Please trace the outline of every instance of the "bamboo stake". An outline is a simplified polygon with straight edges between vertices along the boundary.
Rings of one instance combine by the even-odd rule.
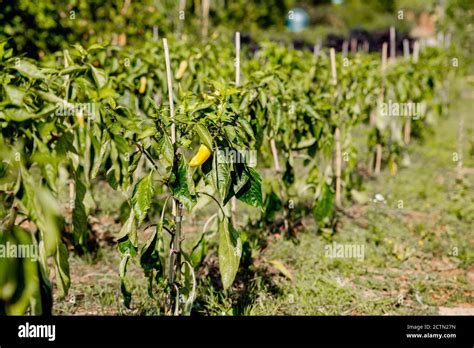
[[[385,41],[382,46],[382,66],[381,66],[383,74],[385,72],[387,64],[387,51],[388,49],[387,44]]]
[[[408,60],[410,57],[410,52],[409,43],[408,39],[404,39],[403,42],[403,46],[404,58]]]
[[[240,32],[236,32],[235,40],[236,52],[236,69],[235,82],[238,87],[240,84],[240,47],[241,45]]]
[[[342,46],[342,54],[343,58],[346,58],[348,53],[349,42],[346,40],[344,40]]]
[[[391,61],[395,60],[396,56],[396,32],[394,27],[392,25],[390,28],[390,57]]]
[[[69,182],[69,207],[71,212],[74,210],[75,206],[75,181],[71,179]]]
[[[313,47],[313,55],[315,58],[319,55],[321,47],[321,41],[319,38],[317,42]]]
[[[368,41],[364,41],[363,45],[363,49],[365,53],[369,53],[370,47],[370,45]]]
[[[236,54],[235,66],[236,68],[235,80],[236,86],[240,86],[240,42],[241,44],[240,36],[240,32],[236,32],[235,38]],[[232,223],[234,227],[236,226],[237,206],[237,200],[235,196],[231,198],[231,209]]]
[[[409,117],[406,121],[404,125],[404,141],[405,145],[408,145],[410,143],[411,137],[411,117]]]
[[[420,46],[419,41],[415,41],[413,47],[413,63],[417,64],[419,57],[419,52]]]
[[[277,174],[277,175],[281,173],[281,168],[279,163],[278,152],[276,147],[276,143],[274,138],[273,137],[270,141],[271,150],[274,161],[274,167]]]
[[[340,136],[340,132],[339,128],[336,128],[335,133],[336,152],[335,156],[336,156],[335,160],[336,172],[336,195],[335,199],[337,207],[341,207],[341,170],[342,164],[341,149]]]
[[[334,48],[330,48],[330,58],[331,62],[332,80],[332,84],[335,85],[337,84],[337,76],[336,65],[335,54],[335,50]]]
[[[175,198],[173,198],[172,205],[172,214],[176,224],[176,232],[172,239],[170,251],[170,262],[168,272],[168,281],[171,286],[174,282],[175,274],[175,262],[178,268],[179,263],[181,244],[181,210],[179,201]],[[176,151],[176,130],[174,120],[174,109],[173,94],[170,62],[168,44],[167,39],[164,37],[163,42],[165,56],[166,72],[170,109],[171,129],[171,140],[175,153]],[[179,272],[176,272],[176,278],[179,278]],[[177,267],[176,271],[179,271]]]
[[[356,38],[352,38],[350,42],[351,52],[351,53],[355,54],[357,51],[357,49],[358,43]]]
[[[158,41],[159,39],[159,27],[155,25],[154,27],[153,25],[153,39],[154,41]]]
[[[376,156],[375,171],[375,175],[379,175],[381,170],[382,151],[382,146],[381,144],[377,144],[376,147]]]

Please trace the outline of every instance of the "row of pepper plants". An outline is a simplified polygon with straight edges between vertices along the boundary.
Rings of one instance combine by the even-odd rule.
[[[149,294],[159,298],[160,314],[191,314],[198,284],[196,271],[209,251],[209,238],[216,240],[223,291],[232,287],[242,256],[249,248],[247,230],[249,226],[239,210],[232,211],[230,202],[234,199],[257,210],[259,218],[251,223],[262,230],[281,216],[287,237],[295,238],[294,223],[303,210],[294,209],[294,204],[304,204],[300,192],[309,190],[313,197],[309,202],[318,229],[331,228],[335,210],[341,203],[335,201],[336,179],[340,180],[342,201],[346,202],[354,181],[354,170],[360,161],[351,137],[355,127],[374,127],[367,145],[383,144],[386,163],[399,161],[397,155],[404,146],[400,139],[401,127],[387,127],[382,121],[370,126],[370,114],[379,112],[380,95],[402,102],[412,101],[426,103],[426,114],[443,111],[438,106],[444,103],[438,96],[447,62],[446,54],[436,49],[423,50],[417,63],[401,59],[388,66],[383,89],[379,55],[361,53],[336,59],[337,78],[333,77],[330,56],[323,51],[319,55],[288,49],[274,43],[264,43],[254,56],[245,50],[240,58],[242,84],[234,83],[236,70],[234,45],[216,36],[208,43],[199,44],[183,41],[171,42],[168,75],[164,45],[159,41],[148,42],[139,47],[92,46],[87,49],[80,46],[45,56],[40,63],[15,55],[6,42],[0,43],[0,209],[1,243],[34,245],[39,251],[38,259],[0,258],[0,314],[46,314],[52,311],[52,285],[50,267],[54,269],[56,286],[61,297],[66,296],[70,286],[68,238],[79,253],[87,252],[88,220],[98,208],[91,187],[101,180],[123,194],[125,218],[117,240],[122,259],[119,269],[124,304],[129,306],[132,298],[126,273],[129,264],[136,256],[149,281]],[[198,214],[201,206],[215,204],[216,212],[204,224],[196,243],[188,249],[183,246],[185,217]],[[412,127],[414,136],[422,135],[432,117],[424,117]],[[348,154],[341,168],[336,169],[334,163],[341,152]],[[258,155],[258,164],[248,162],[248,153]]]

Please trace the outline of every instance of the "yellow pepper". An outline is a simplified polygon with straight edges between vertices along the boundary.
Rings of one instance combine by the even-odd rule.
[[[191,167],[197,167],[203,164],[210,156],[212,152],[206,145],[202,144],[201,144],[199,149],[196,155],[191,159],[190,164]]]
[[[188,66],[188,64],[186,60],[182,60],[180,64],[178,70],[175,75],[175,78],[178,80],[180,80],[183,76]]]
[[[83,113],[82,115],[82,111],[79,111],[77,117],[78,117],[78,121],[80,128],[83,128],[85,123],[85,119]]]
[[[144,93],[146,89],[147,79],[145,76],[142,76],[140,79],[139,93],[142,94]]]

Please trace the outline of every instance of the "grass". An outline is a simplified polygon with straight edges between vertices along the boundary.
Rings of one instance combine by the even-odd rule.
[[[385,197],[385,203],[371,201],[361,206],[346,200],[344,211],[338,213],[337,230],[331,235],[317,234],[310,219],[304,221],[307,231],[300,233],[297,243],[271,234],[267,248],[260,252],[254,252],[255,263],[242,266],[232,291],[224,292],[220,289],[217,258],[213,253],[205,259],[206,272],[200,271],[200,286],[194,309],[194,314],[221,315],[420,315],[437,314],[443,307],[458,307],[472,310],[474,301],[473,229],[474,213],[474,185],[472,173],[458,180],[453,153],[457,151],[457,132],[459,116],[464,115],[465,128],[464,167],[474,168],[472,136],[473,130],[472,101],[465,100],[457,103],[447,119],[441,119],[434,132],[422,142],[415,141],[409,146],[410,166],[401,169],[392,177],[387,169],[378,177],[364,183],[364,194],[372,199],[377,193]],[[71,256],[72,287],[66,301],[55,301],[55,314],[159,315],[157,301],[148,297],[146,281],[136,259],[130,265],[128,276],[134,292],[131,309],[126,309],[121,302],[118,272],[120,257],[114,247],[102,247],[95,259]],[[361,260],[352,257],[338,258],[327,257],[326,248],[333,243],[363,247],[364,254]],[[270,263],[279,260],[284,267],[283,272]],[[291,274],[284,276],[285,268]]]

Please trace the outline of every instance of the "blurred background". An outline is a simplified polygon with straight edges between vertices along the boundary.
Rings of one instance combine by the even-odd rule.
[[[125,45],[164,36],[178,35],[197,36],[204,40],[212,38],[212,33],[243,32],[243,43],[248,44],[266,39],[286,42],[296,48],[310,48],[315,45],[330,46],[341,49],[343,41],[357,38],[359,42],[368,41],[370,50],[378,50],[382,42],[387,40],[389,26],[395,26],[400,41],[404,38],[435,40],[438,31],[445,33],[454,32],[457,26],[472,32],[472,0],[269,0],[263,1],[249,0],[75,0],[66,2],[61,0],[0,0],[0,41],[7,39],[17,52],[39,59],[47,52],[54,51],[79,42],[85,46],[96,43]],[[470,39],[457,36],[451,39],[468,46]]]

